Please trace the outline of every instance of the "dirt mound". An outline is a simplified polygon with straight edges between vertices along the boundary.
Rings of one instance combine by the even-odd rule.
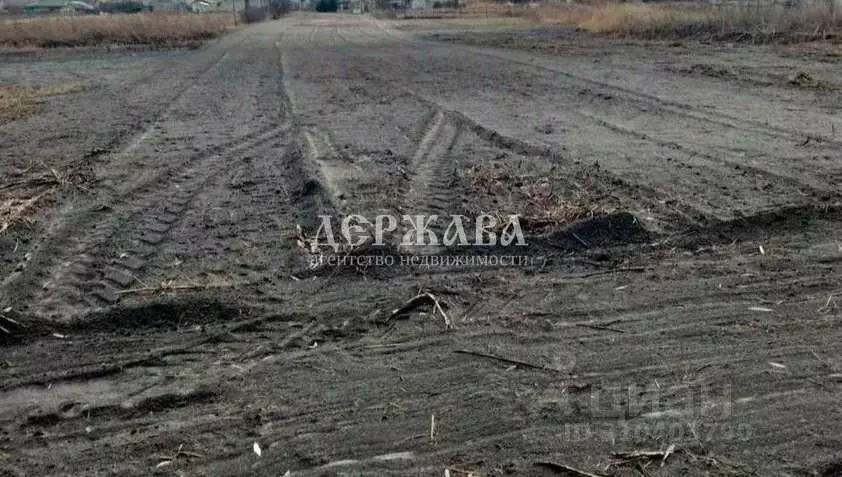
[[[842,208],[835,206],[801,206],[785,207],[727,221],[723,221],[704,228],[695,228],[685,233],[680,237],[671,242],[671,246],[679,245],[691,248],[710,243],[728,243],[738,240],[743,241],[763,238],[768,236],[802,232],[806,229],[808,225],[823,221],[837,222],[842,221]]]
[[[109,331],[148,329],[175,329],[188,325],[199,325],[224,321],[247,314],[246,309],[214,300],[184,298],[171,301],[163,299],[144,302],[138,305],[117,307],[90,315],[80,323],[73,327],[77,329],[82,328],[90,330]]]
[[[737,79],[740,77],[730,69],[725,67],[711,64],[697,63],[689,67],[681,68],[677,70],[681,73],[706,76],[715,78],[730,79]]]
[[[23,336],[30,332],[29,327],[25,324],[20,316],[14,315],[10,310],[0,314],[0,345],[12,343],[19,341]]]
[[[796,87],[817,89],[826,90],[833,90],[837,88],[828,82],[818,79],[806,72],[802,71],[798,71],[788,80],[788,84]]]
[[[162,331],[175,330],[188,326],[204,325],[229,321],[249,315],[251,310],[232,303],[226,303],[221,300],[193,296],[176,298],[159,297],[137,305],[119,306],[82,316],[69,323],[48,322],[36,317],[23,315],[12,310],[0,314],[0,345],[11,345],[49,335],[59,338],[72,334],[76,335],[93,332],[105,332],[130,333],[145,330],[158,330]]]
[[[575,222],[545,237],[543,241],[547,246],[572,251],[576,251],[599,247],[603,247],[645,242],[650,239],[650,233],[643,227],[635,216],[627,212],[617,212],[606,215],[595,217]]]

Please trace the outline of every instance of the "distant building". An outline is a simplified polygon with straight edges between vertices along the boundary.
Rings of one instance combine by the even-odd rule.
[[[179,12],[199,12],[209,7],[209,3],[202,1],[165,0],[151,0],[143,3],[152,11]]]
[[[72,0],[65,3],[65,6],[58,12],[64,15],[95,15],[99,14],[99,10],[95,7],[89,4],[79,0]]]
[[[99,9],[91,4],[78,0],[40,0],[36,2],[26,4],[23,10],[26,15],[36,16],[37,15],[94,15],[99,14]]]
[[[0,0],[0,11],[4,11],[8,13],[12,13],[14,12],[21,13],[27,4],[32,3],[32,0]]]
[[[39,2],[27,4],[24,9],[25,14],[30,15],[42,15],[57,14],[65,7],[66,1],[64,0],[40,0]]]

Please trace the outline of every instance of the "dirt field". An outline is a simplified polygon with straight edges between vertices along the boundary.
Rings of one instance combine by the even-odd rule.
[[[467,31],[453,22],[379,22],[365,17],[297,15],[232,33],[195,51],[144,52],[64,51],[6,54],[0,60],[0,84],[75,84],[80,90],[49,99],[39,114],[0,124],[0,193],[5,200],[43,195],[34,211],[0,237],[0,475],[459,475],[842,475],[842,336],[839,305],[842,247],[842,129],[839,48],[816,44],[763,48],[744,45],[648,44],[589,37],[571,30],[498,26]],[[529,266],[309,268],[310,255],[296,244],[297,227],[312,235],[322,214],[430,213],[476,215],[481,212],[524,213]],[[428,304],[391,316],[420,291],[434,294],[453,324]],[[481,249],[439,251],[481,257]]]

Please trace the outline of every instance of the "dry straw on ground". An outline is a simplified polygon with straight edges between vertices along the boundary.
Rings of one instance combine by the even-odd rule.
[[[0,199],[0,234],[4,233],[13,225],[23,219],[34,206],[38,202],[49,192],[42,192],[37,195],[24,199]]]
[[[6,86],[0,85],[0,124],[6,121],[12,120],[31,113],[37,110],[38,105],[42,103],[47,97],[79,91],[83,87],[73,84],[59,84],[57,85],[19,86]]]
[[[564,225],[578,220],[606,214],[612,210],[602,203],[594,203],[586,197],[579,197],[569,194],[563,196],[555,191],[553,183],[544,177],[531,177],[517,174],[511,167],[484,164],[480,164],[462,172],[473,188],[489,196],[496,197],[503,201],[499,204],[508,213],[499,215],[497,222],[501,227],[508,223],[508,215],[517,213],[523,226],[529,229]]]
[[[73,187],[85,189],[84,183],[90,178],[78,172],[61,172],[44,164],[40,165],[14,174],[9,177],[5,177],[0,180],[0,235],[4,234],[12,227],[20,222],[25,221],[40,202],[61,188],[66,187]]]
[[[60,187],[70,185],[78,185],[85,180],[79,174],[64,173],[40,163],[40,165],[0,178],[0,234],[4,233],[15,224],[27,218],[37,204]],[[83,87],[73,84],[60,84],[56,85],[20,86],[0,86],[0,124],[37,112],[40,105],[47,97],[79,91]]]
[[[22,48],[33,47],[37,48],[109,45],[135,45],[180,46],[194,44],[219,35],[234,27],[232,15],[228,14],[186,14],[164,13],[142,13],[76,17],[43,17],[0,21],[0,46],[10,48]]]

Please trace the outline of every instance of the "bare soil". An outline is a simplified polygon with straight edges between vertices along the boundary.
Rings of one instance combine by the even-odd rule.
[[[778,47],[641,43],[594,38],[571,30],[536,28],[437,29],[435,22],[382,22],[363,17],[295,15],[232,33],[195,51],[109,52],[56,51],[2,56],[0,82],[12,84],[82,84],[81,91],[49,99],[41,114],[0,125],[0,193],[24,194],[36,175],[54,169],[64,176],[33,214],[0,237],[0,475],[444,475],[577,475],[565,467],[597,475],[839,475],[842,470],[840,294],[842,142],[837,83],[842,67],[832,45]],[[416,267],[312,270],[308,253],[296,244],[297,226],[312,234],[319,214],[475,213],[490,212],[528,214],[526,267]],[[451,330],[429,302],[392,317],[392,313],[421,291],[434,294],[454,324]]]

